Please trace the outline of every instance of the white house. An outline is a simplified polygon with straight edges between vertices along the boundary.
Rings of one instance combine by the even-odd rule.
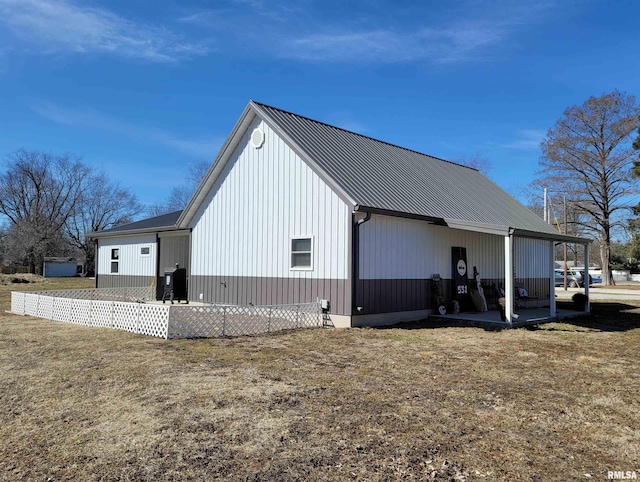
[[[164,271],[178,263],[188,271],[190,301],[263,305],[330,300],[330,316],[336,326],[383,324],[422,318],[433,311],[432,277],[438,273],[445,281],[445,298],[458,297],[454,285],[463,286],[475,265],[485,284],[503,287],[506,293],[506,318],[511,322],[514,306],[514,286],[518,283],[550,305],[550,317],[555,315],[553,263],[554,243],[565,241],[584,245],[587,256],[589,240],[561,235],[479,171],[341,129],[250,100],[185,210],[88,235],[97,239],[97,287],[157,285]],[[466,254],[467,272],[458,271],[458,258]]]

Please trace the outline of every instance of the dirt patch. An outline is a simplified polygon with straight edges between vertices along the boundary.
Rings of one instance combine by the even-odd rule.
[[[570,323],[553,323],[533,329],[490,331],[481,328],[441,326],[385,329],[313,330],[274,335],[225,339],[167,341],[106,329],[90,328],[7,314],[9,286],[0,290],[0,480],[386,480],[606,480],[608,470],[637,470],[640,457],[640,397],[638,393],[640,304],[623,303],[593,304],[596,314]]]
[[[46,284],[50,281],[48,279],[41,276],[30,274],[0,274],[0,285],[33,284]]]

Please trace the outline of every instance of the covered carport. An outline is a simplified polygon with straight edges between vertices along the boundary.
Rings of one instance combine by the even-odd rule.
[[[501,236],[504,241],[504,320],[494,320],[511,325],[545,321],[557,319],[559,314],[556,303],[555,290],[555,250],[557,245],[561,243],[570,243],[583,246],[585,267],[589,265],[589,251],[590,239],[560,234],[525,230],[504,226],[470,222],[451,219],[444,219],[445,223],[451,228]],[[516,286],[514,272],[514,242],[515,238],[525,238],[545,241],[548,243],[549,255],[547,259],[549,263],[548,270],[549,303],[548,314],[547,310],[536,307],[535,311],[529,309],[525,315],[515,312],[516,300]],[[483,322],[490,321],[496,314],[489,312],[476,314],[466,313],[455,315],[445,315],[449,318],[454,318]],[[585,282],[584,293],[587,297],[587,303],[583,312],[563,310],[562,317],[573,316],[590,312],[590,306],[588,301],[589,289],[589,283]]]

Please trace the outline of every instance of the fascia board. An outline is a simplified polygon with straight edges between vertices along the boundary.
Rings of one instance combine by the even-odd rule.
[[[508,226],[487,224],[461,220],[445,218],[445,222],[447,226],[453,229],[463,230],[489,234],[502,236],[506,236],[510,234],[510,229]]]
[[[520,229],[514,229],[512,233],[516,236],[528,238],[548,240],[551,241],[559,241],[578,244],[589,244],[593,242],[593,239],[560,234],[562,233],[545,233],[541,232],[531,231]]]
[[[85,236],[88,239],[94,239],[116,237],[134,236],[139,235],[147,234],[151,235],[159,233],[175,231],[177,232],[182,231],[189,232],[189,230],[182,230],[178,228],[174,225],[174,226],[161,227],[157,227],[152,229],[139,229],[119,231],[100,232],[96,232],[86,233]]]

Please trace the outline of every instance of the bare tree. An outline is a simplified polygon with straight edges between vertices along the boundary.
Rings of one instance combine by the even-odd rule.
[[[573,205],[583,215],[576,216],[576,223],[596,236],[600,242],[603,278],[604,284],[611,284],[611,252],[612,230],[624,226],[623,211],[630,209],[629,196],[637,193],[631,173],[633,150],[629,137],[640,123],[640,113],[634,96],[615,91],[598,97],[590,97],[583,105],[570,107],[549,131],[541,144],[543,154],[540,160],[539,182],[550,187],[553,191],[564,192]]]
[[[109,180],[104,171],[100,171],[87,178],[88,188],[84,190],[65,226],[66,232],[73,245],[82,251],[85,257],[85,272],[90,273],[94,272],[95,266],[95,250],[93,244],[85,238],[85,233],[103,230],[130,222],[143,211],[143,207],[129,190],[121,187],[119,183]]]
[[[163,202],[157,202],[151,205],[147,210],[147,215],[152,217],[184,209],[187,205],[196,189],[206,174],[209,168],[209,164],[205,161],[199,161],[189,165],[188,173],[185,179],[186,182],[173,188],[167,200]]]
[[[205,176],[211,164],[208,161],[201,160],[190,164],[188,174],[186,179],[189,185],[190,185],[194,188],[198,186]]]
[[[474,154],[467,156],[463,156],[455,160],[457,163],[476,169],[486,175],[490,172],[492,167],[490,162],[480,151],[476,151]]]
[[[29,266],[31,272],[41,274],[45,255],[57,254],[63,237],[64,227],[82,196],[90,170],[75,156],[67,154],[59,156],[37,151],[20,150],[7,157],[5,173],[0,174],[0,213],[7,217],[11,225],[9,236],[12,240],[11,245],[24,250],[24,260]]]

